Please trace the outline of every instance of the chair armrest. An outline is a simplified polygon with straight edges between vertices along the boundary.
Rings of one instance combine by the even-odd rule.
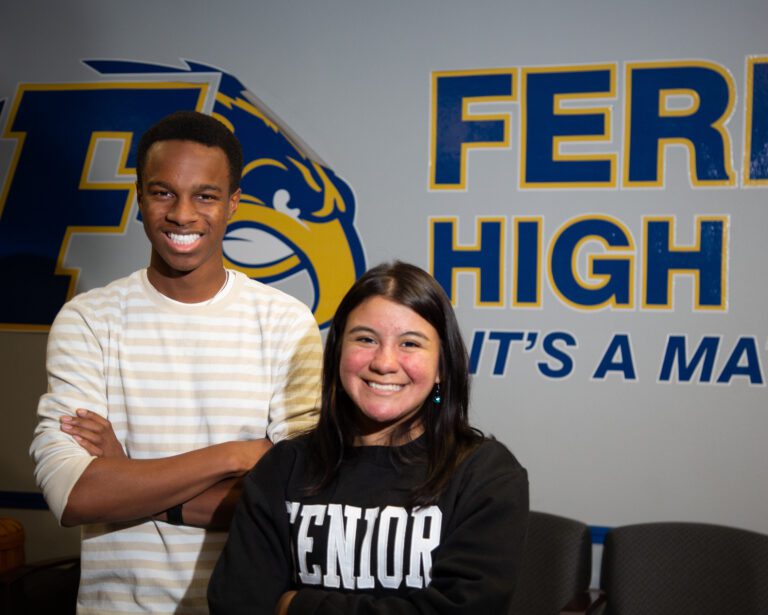
[[[605,593],[597,589],[591,589],[577,595],[566,605],[560,610],[560,615],[590,615],[602,612],[603,607],[607,599]]]
[[[80,556],[69,556],[67,557],[55,558],[22,565],[7,571],[0,573],[0,586],[8,586],[20,580],[24,577],[42,570],[60,567],[69,567],[78,564],[80,560]]]

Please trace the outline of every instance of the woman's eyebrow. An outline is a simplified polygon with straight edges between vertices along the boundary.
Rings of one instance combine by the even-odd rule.
[[[358,326],[353,327],[348,330],[348,333],[353,333],[366,332],[375,333],[374,329],[370,327],[362,325],[358,325]]]
[[[398,333],[398,337],[413,336],[427,340],[430,338],[426,334],[420,331],[416,330],[403,331],[405,332]],[[357,325],[357,326],[350,328],[348,334],[364,332],[373,333],[377,333],[375,329],[371,327],[364,325]]]
[[[411,336],[413,336],[428,340],[429,338],[426,334],[420,331],[416,330],[412,331],[406,331],[400,334],[400,337]]]

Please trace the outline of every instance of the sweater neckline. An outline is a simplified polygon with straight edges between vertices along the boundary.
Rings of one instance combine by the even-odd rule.
[[[346,456],[348,460],[362,461],[375,463],[379,465],[392,465],[393,461],[402,458],[413,458],[418,457],[419,453],[426,450],[426,434],[422,433],[419,437],[404,444],[396,446],[380,445],[356,446],[348,448]]]
[[[148,296],[156,306],[165,310],[176,313],[182,312],[190,314],[204,314],[217,313],[223,308],[229,305],[238,295],[245,276],[236,270],[228,270],[231,279],[222,289],[224,294],[213,302],[209,300],[197,303],[186,303],[170,300],[153,286],[148,278],[147,268],[140,270],[140,280]]]

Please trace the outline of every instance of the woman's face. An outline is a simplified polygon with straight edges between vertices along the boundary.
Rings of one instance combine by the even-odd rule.
[[[438,368],[440,352],[440,341],[436,330],[425,320],[410,308],[376,295],[368,299],[355,308],[349,315],[343,335],[340,365],[340,377],[343,388],[359,410],[357,420],[362,433],[356,445],[397,444],[389,441],[389,436],[396,427],[416,413],[439,381]],[[415,425],[410,437],[416,437],[423,429],[421,425]]]

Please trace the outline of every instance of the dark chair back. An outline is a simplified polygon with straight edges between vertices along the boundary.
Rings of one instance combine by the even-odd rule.
[[[734,614],[745,615],[768,613],[768,536],[750,531],[710,524],[669,522],[633,525],[614,528],[607,534],[602,557],[601,587],[607,596],[607,612],[613,615],[716,615]]]
[[[512,615],[556,615],[576,595],[588,589],[591,575],[591,540],[588,527],[580,521],[546,513],[531,511],[528,531],[520,574],[513,600]]]
[[[69,557],[49,560],[32,564],[26,564],[0,574],[0,615],[75,615],[76,605],[80,573],[80,557]]]

